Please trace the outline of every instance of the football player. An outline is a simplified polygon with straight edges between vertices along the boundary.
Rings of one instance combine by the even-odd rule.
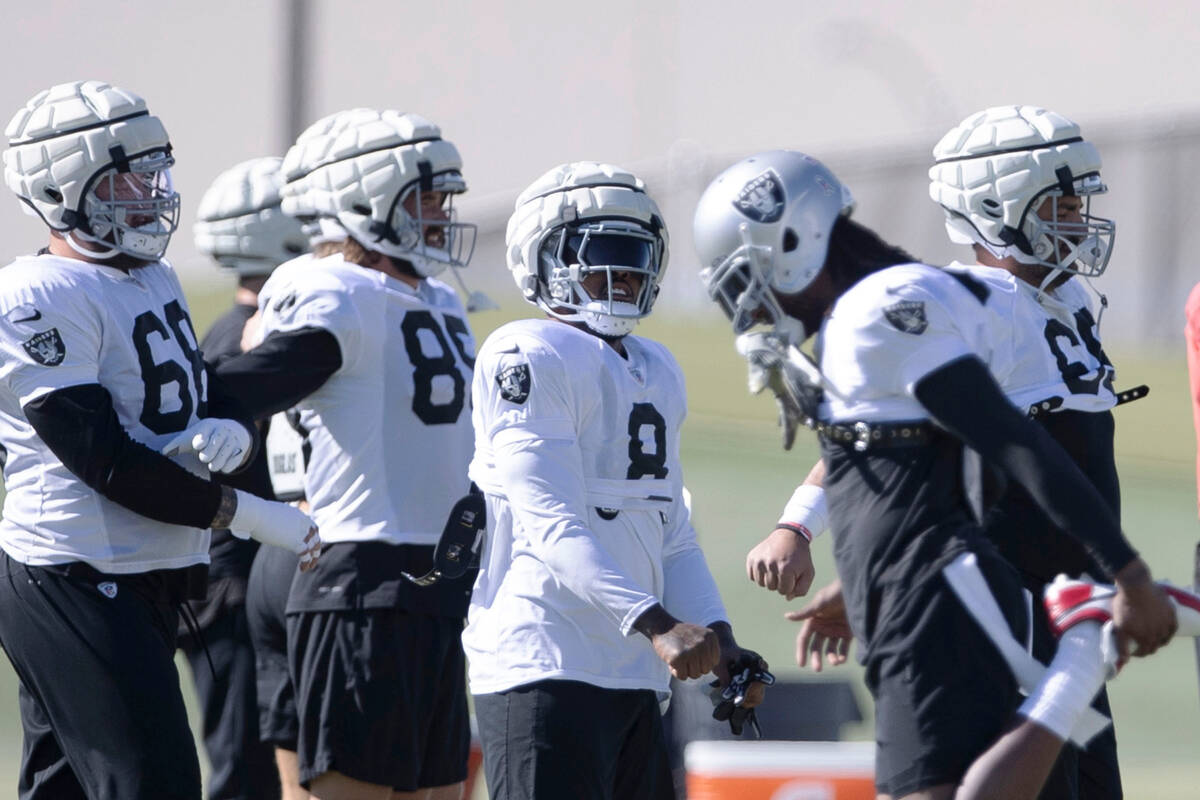
[[[999,381],[1010,402],[1040,421],[1119,516],[1120,498],[1113,448],[1114,369],[1102,348],[1090,298],[1080,279],[1101,275],[1109,260],[1115,225],[1087,212],[1092,198],[1104,191],[1096,147],[1081,137],[1078,126],[1060,115],[1039,108],[1006,106],[973,114],[945,135],[934,150],[930,194],[943,209],[952,241],[974,244],[976,264],[951,263],[947,269],[1004,292],[1008,282],[1035,301],[1017,306],[1023,314],[1008,323],[1016,360]],[[1057,528],[1024,490],[1014,484],[986,511],[984,528],[1036,598],[1059,573],[1077,577],[1085,570],[1109,580],[1080,543]],[[1076,765],[1076,748],[1067,748],[1045,788],[1045,796],[1070,797],[1078,786],[1081,798],[1121,797],[1115,735],[1110,727],[1091,741]],[[805,620],[797,652],[819,667],[824,649],[839,663],[850,643],[826,630],[836,609],[824,604],[832,597],[829,592],[791,618]],[[821,491],[811,479],[796,492],[779,526],[820,531],[826,523]],[[1043,612],[1034,613],[1034,655],[1044,662],[1052,658],[1056,644]],[[1097,710],[1109,714],[1106,690],[1097,697]]]
[[[796,401],[820,431],[835,555],[851,626],[862,646],[869,687],[876,701],[877,788],[890,797],[1036,797],[1066,738],[1084,741],[1097,731],[1089,705],[1108,673],[1100,624],[1082,621],[1064,634],[1050,668],[1031,672],[1022,660],[1027,617],[1018,576],[985,538],[969,510],[980,486],[964,474],[968,447],[1023,486],[1060,528],[1075,532],[1119,587],[1113,615],[1121,657],[1135,641],[1138,655],[1150,654],[1173,635],[1176,620],[1170,603],[1126,540],[1104,499],[1046,434],[1010,405],[992,375],[1006,376],[1020,360],[1008,327],[1035,302],[1011,282],[984,283],[971,276],[918,264],[851,219],[849,194],[822,164],[800,153],[773,150],[732,165],[709,185],[696,210],[695,236],[710,294],[732,318],[739,333],[760,322],[773,328],[780,368],[797,388]],[[819,330],[816,365],[795,346]],[[769,210],[744,198],[761,195],[765,183],[776,201]],[[1022,705],[1018,687],[1030,694]]]
[[[659,705],[671,678],[697,678],[713,669],[725,685],[731,671],[766,669],[757,655],[738,646],[693,529],[683,493],[678,437],[686,408],[683,375],[665,346],[630,334],[638,320],[651,312],[666,264],[668,238],[661,214],[639,179],[616,166],[579,161],[552,168],[520,194],[506,231],[507,261],[522,296],[548,316],[509,323],[490,335],[480,353],[471,394],[476,441],[470,476],[487,496],[488,537],[464,635],[490,797],[496,800],[551,798],[667,798],[674,796]],[[750,708],[762,700],[763,684],[750,682],[744,704]]]
[[[466,491],[472,440],[468,393],[474,361],[474,341],[455,291],[434,277],[447,268],[465,267],[473,249],[475,226],[456,221],[452,199],[466,190],[458,152],[435,125],[415,114],[359,108],[322,119],[304,131],[284,158],[283,209],[294,216],[335,221],[347,235],[331,255],[288,262],[274,271],[259,296],[261,344],[218,367],[232,390],[258,419],[294,406],[311,449],[303,482],[311,512],[327,532],[323,568],[292,582],[287,603],[286,643],[298,717],[297,757],[300,782],[316,797],[458,798],[466,772],[470,737],[461,636],[470,584],[468,577],[419,588],[402,576],[428,572],[436,542],[452,506]]]
[[[172,148],[163,124],[137,95],[97,80],[56,85],[35,95],[13,118],[6,130],[5,181],[30,212],[50,227],[48,248],[8,265],[0,289],[0,450],[4,454],[6,495],[0,535],[0,641],[18,676],[24,747],[18,791],[24,798],[200,798],[198,761],[173,660],[180,603],[204,595],[211,526],[299,552],[305,570],[316,559],[320,544],[310,518],[298,510],[214,482],[210,474],[243,468],[254,452],[256,432],[202,362],[179,281],[163,255],[178,223],[179,197],[171,185]]]
[[[259,741],[255,656],[246,615],[247,580],[259,543],[240,539],[218,528],[212,532],[208,596],[195,613],[199,636],[180,630],[180,646],[191,665],[203,718],[204,742],[212,769],[207,788],[211,799],[266,798],[280,792],[271,746]],[[199,343],[207,362],[215,363],[239,353],[246,323],[256,313],[258,292],[275,266],[307,250],[307,242],[299,222],[280,210],[280,157],[266,157],[243,162],[220,174],[201,198],[193,231],[196,249],[238,277],[233,307],[215,322]],[[223,483],[274,500],[265,445],[241,473],[221,479]],[[273,548],[288,564],[288,576],[295,572],[295,556],[285,550]]]

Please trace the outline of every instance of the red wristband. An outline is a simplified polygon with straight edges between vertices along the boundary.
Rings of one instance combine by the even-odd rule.
[[[804,538],[809,544],[813,539],[813,535],[804,525],[781,522],[776,524],[776,528],[781,528],[786,529]]]

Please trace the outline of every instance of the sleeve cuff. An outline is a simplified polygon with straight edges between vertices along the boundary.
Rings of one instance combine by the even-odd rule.
[[[655,605],[662,603],[659,599],[653,596],[647,596],[646,598],[635,605],[627,612],[620,625],[620,630],[623,636],[629,636],[637,632],[633,626],[640,617],[648,610]]]

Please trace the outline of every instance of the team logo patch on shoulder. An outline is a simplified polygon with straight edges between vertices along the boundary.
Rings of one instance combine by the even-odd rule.
[[[504,399],[517,404],[522,404],[528,399],[531,384],[529,366],[525,362],[504,368],[496,375],[496,381],[500,388],[500,394]]]
[[[771,223],[781,219],[785,198],[781,179],[773,169],[769,169],[747,183],[741,190],[733,202],[734,207],[745,216],[759,223]]]
[[[53,328],[48,331],[39,333],[22,343],[24,348],[35,361],[44,366],[56,366],[62,363],[65,357],[65,346],[57,329]]]
[[[928,322],[925,312],[925,305],[923,301],[901,301],[883,309],[885,318],[899,331],[916,335],[922,334],[928,328]]]

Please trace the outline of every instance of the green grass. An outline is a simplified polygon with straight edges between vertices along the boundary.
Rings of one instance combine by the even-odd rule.
[[[771,399],[746,395],[743,366],[723,325],[706,312],[699,319],[676,317],[649,321],[639,332],[667,343],[679,358],[689,383],[689,414],[682,451],[687,483],[692,492],[699,535],[732,616],[740,641],[761,651],[778,674],[804,677],[793,663],[794,624],[782,619],[789,603],[750,584],[744,576],[744,553],[770,530],[781,506],[817,456],[814,438],[803,431],[792,453],[780,449]],[[1120,388],[1144,382],[1153,387],[1149,397],[1118,410],[1118,456],[1124,488],[1124,526],[1158,575],[1182,584],[1190,583],[1192,555],[1198,536],[1195,490],[1194,443],[1183,357],[1174,360],[1115,354]],[[1189,642],[1176,642],[1154,657],[1134,662],[1110,685],[1128,798],[1196,798],[1200,779],[1196,748],[1200,738],[1200,705],[1195,657]],[[20,749],[15,680],[6,661],[0,659],[0,796],[15,784]],[[223,308],[225,287],[209,287],[191,295],[197,329],[203,330]],[[521,308],[477,316],[472,322],[480,337],[513,315],[525,315]],[[828,538],[814,545],[819,584],[833,574]],[[833,672],[853,679],[866,712],[871,708],[857,665]],[[869,723],[849,733],[869,739]]]

